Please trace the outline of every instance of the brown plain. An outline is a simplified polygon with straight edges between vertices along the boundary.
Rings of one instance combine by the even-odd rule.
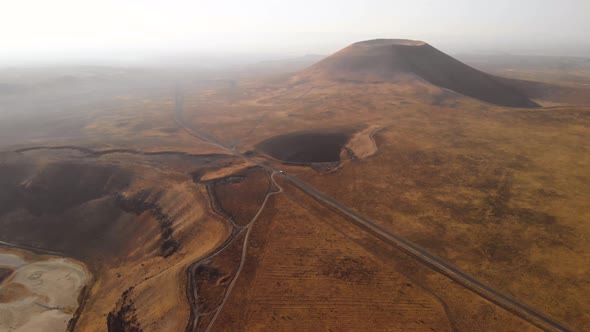
[[[314,201],[275,175],[283,191],[270,197],[247,241],[237,230],[251,222],[272,187],[267,172],[185,132],[175,120],[175,104],[169,88],[153,87],[126,95],[113,92],[109,103],[88,103],[88,119],[81,119],[77,113],[62,117],[59,131],[44,130],[43,120],[1,144],[8,152],[0,153],[0,218],[2,242],[20,239],[20,245],[60,251],[86,263],[95,277],[71,326],[76,331],[132,330],[155,331],[185,331],[196,307],[202,315],[195,325],[198,330],[296,330],[533,331],[537,328],[349,224],[348,220]],[[304,181],[393,232],[422,247],[492,287],[576,330],[587,330],[590,326],[588,227],[590,192],[590,107],[560,107],[564,104],[582,104],[584,93],[560,94],[538,88],[534,97],[527,88],[465,66],[422,42],[379,40],[354,45],[329,59],[286,79],[226,81],[215,79],[184,83],[184,116],[189,127],[206,131],[228,146]],[[346,133],[348,139],[331,163],[286,164],[260,150],[259,143],[285,135],[326,131]],[[55,150],[37,149],[13,152],[41,145],[66,146]],[[292,143],[274,146],[285,151],[297,147]],[[196,300],[186,289],[196,281]],[[220,247],[233,239],[234,244],[212,257]],[[202,267],[195,276],[187,273],[194,264]],[[553,85],[571,86],[548,75]],[[440,61],[443,69],[425,66]],[[462,74],[454,82],[448,72]],[[543,74],[536,71],[533,78],[543,81]],[[528,73],[512,77],[531,79]],[[248,250],[242,262],[242,248]]]
[[[244,99],[229,103],[209,99],[205,101],[199,95],[189,96],[186,111],[194,116],[194,123],[207,123],[207,130],[225,141],[235,141],[235,131],[222,130],[213,120],[213,112],[238,112],[243,104],[242,132],[249,134],[240,138],[242,152],[257,151],[256,143],[278,135],[334,128],[349,128],[358,124],[384,128],[376,134],[378,153],[360,159],[342,160],[342,164],[335,172],[318,172],[316,167],[290,166],[271,159],[267,161],[291,175],[301,179],[397,234],[417,244],[498,290],[574,329],[584,330],[590,325],[588,288],[584,284],[590,254],[585,240],[590,234],[586,221],[589,213],[585,202],[590,199],[588,146],[590,107],[554,107],[559,100],[551,101],[552,95],[548,94],[537,100],[553,108],[513,109],[483,103],[417,80],[378,82],[360,77],[347,81],[325,75],[333,69],[319,68],[321,63],[281,85],[245,85]],[[252,111],[251,104],[260,104],[260,108]],[[348,75],[346,71],[338,71],[339,75]]]

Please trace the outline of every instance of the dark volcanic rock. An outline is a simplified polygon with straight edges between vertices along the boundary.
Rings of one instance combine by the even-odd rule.
[[[316,77],[327,78],[341,82],[360,83],[370,83],[406,80],[416,77],[432,84],[478,100],[501,106],[531,108],[540,106],[520,91],[505,83],[501,78],[482,72],[467,65],[446,54],[426,43],[418,41],[393,39],[377,39],[355,43],[310,67],[298,75],[303,80]]]
[[[117,195],[117,201],[120,207],[124,210],[139,215],[147,211],[149,211],[154,218],[158,222],[162,243],[160,249],[160,255],[166,258],[177,252],[181,247],[180,243],[173,238],[173,218],[163,212],[162,208],[157,203],[157,202],[163,193],[153,193],[145,190],[139,192],[132,197],[127,198],[122,195]]]
[[[301,132],[272,137],[258,144],[257,148],[274,158],[283,161],[291,163],[311,163],[338,162],[340,159],[340,152],[349,139],[350,133],[345,131],[341,132]]]
[[[116,309],[108,313],[107,320],[107,327],[109,332],[142,332],[143,330],[140,326],[136,314],[136,309],[131,297],[133,287],[131,287],[123,293],[121,298],[117,304]]]

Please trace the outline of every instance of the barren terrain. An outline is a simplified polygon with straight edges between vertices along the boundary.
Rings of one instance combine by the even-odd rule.
[[[509,71],[498,63],[491,75],[468,66],[420,41],[376,40],[354,44],[302,71],[265,76],[257,69],[219,78],[213,74],[77,68],[67,77],[50,72],[11,77],[0,96],[0,104],[15,111],[0,113],[0,308],[22,298],[42,298],[46,307],[0,309],[0,326],[55,323],[55,330],[92,331],[369,330],[380,331],[487,331],[586,330],[590,328],[589,252],[590,150],[590,94],[580,80],[586,74],[558,76],[556,72],[523,66],[501,79]],[[50,286],[50,290],[34,289],[27,277],[50,264],[72,272],[71,284]]]
[[[79,305],[78,301],[79,295],[89,283],[91,276],[86,267],[78,261],[48,256],[32,256],[21,251],[2,248],[4,254],[0,254],[0,267],[9,272],[0,281],[0,329],[8,331],[64,331]]]

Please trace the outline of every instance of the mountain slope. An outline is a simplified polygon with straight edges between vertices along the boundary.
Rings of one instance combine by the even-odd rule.
[[[300,78],[309,79],[317,78],[350,82],[380,82],[403,81],[418,78],[437,86],[451,90],[460,94],[496,105],[514,107],[538,107],[538,105],[516,89],[502,82],[499,78],[472,68],[453,58],[426,43],[419,41],[392,39],[377,39],[355,43],[310,67],[298,75]]]

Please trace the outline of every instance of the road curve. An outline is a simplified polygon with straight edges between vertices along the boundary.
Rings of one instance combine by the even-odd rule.
[[[246,227],[247,227],[247,231],[245,237],[243,245],[241,258],[239,267],[227,290],[222,302],[217,309],[212,319],[209,323],[205,331],[205,332],[209,332],[213,325],[226,302],[232,290],[236,283],[245,263],[246,259],[248,243],[249,238],[254,224],[263,210],[270,196],[283,192],[283,188],[277,183],[275,181],[273,177],[278,172],[272,172],[270,178],[272,183],[280,189],[278,191],[274,191],[267,194],[260,208],[257,213]]]
[[[485,285],[481,282],[441,259],[431,254],[424,249],[392,233],[328,196],[322,193],[303,182],[276,169],[270,165],[253,159],[226,146],[215,138],[205,132],[193,129],[185,123],[182,110],[182,93],[177,86],[176,93],[176,123],[189,134],[203,141],[207,142],[259,166],[273,173],[280,173],[284,179],[312,198],[336,211],[360,228],[375,236],[385,242],[401,250],[437,272],[442,274],[464,287],[538,327],[546,331],[561,331],[565,332],[570,330],[561,324],[530,307]]]
[[[246,258],[248,241],[254,224],[264,209],[270,197],[283,192],[283,188],[277,183],[273,177],[278,172],[273,172],[270,176],[271,181],[278,189],[278,191],[271,191],[267,193],[263,202],[257,212],[247,225],[243,227],[239,227],[233,223],[234,229],[239,231],[233,233],[231,237],[227,239],[224,243],[209,255],[190,265],[188,272],[188,277],[187,294],[191,303],[191,313],[186,330],[188,332],[195,332],[197,328],[198,319],[204,315],[198,311],[197,293],[194,284],[194,274],[197,268],[205,261],[217,256],[233,243],[239,234],[246,232],[243,244],[241,257],[239,266],[226,291],[223,299],[219,306],[213,310],[215,312],[213,318],[208,324],[205,331],[209,331],[213,325],[219,314],[226,302],[243,268]]]

